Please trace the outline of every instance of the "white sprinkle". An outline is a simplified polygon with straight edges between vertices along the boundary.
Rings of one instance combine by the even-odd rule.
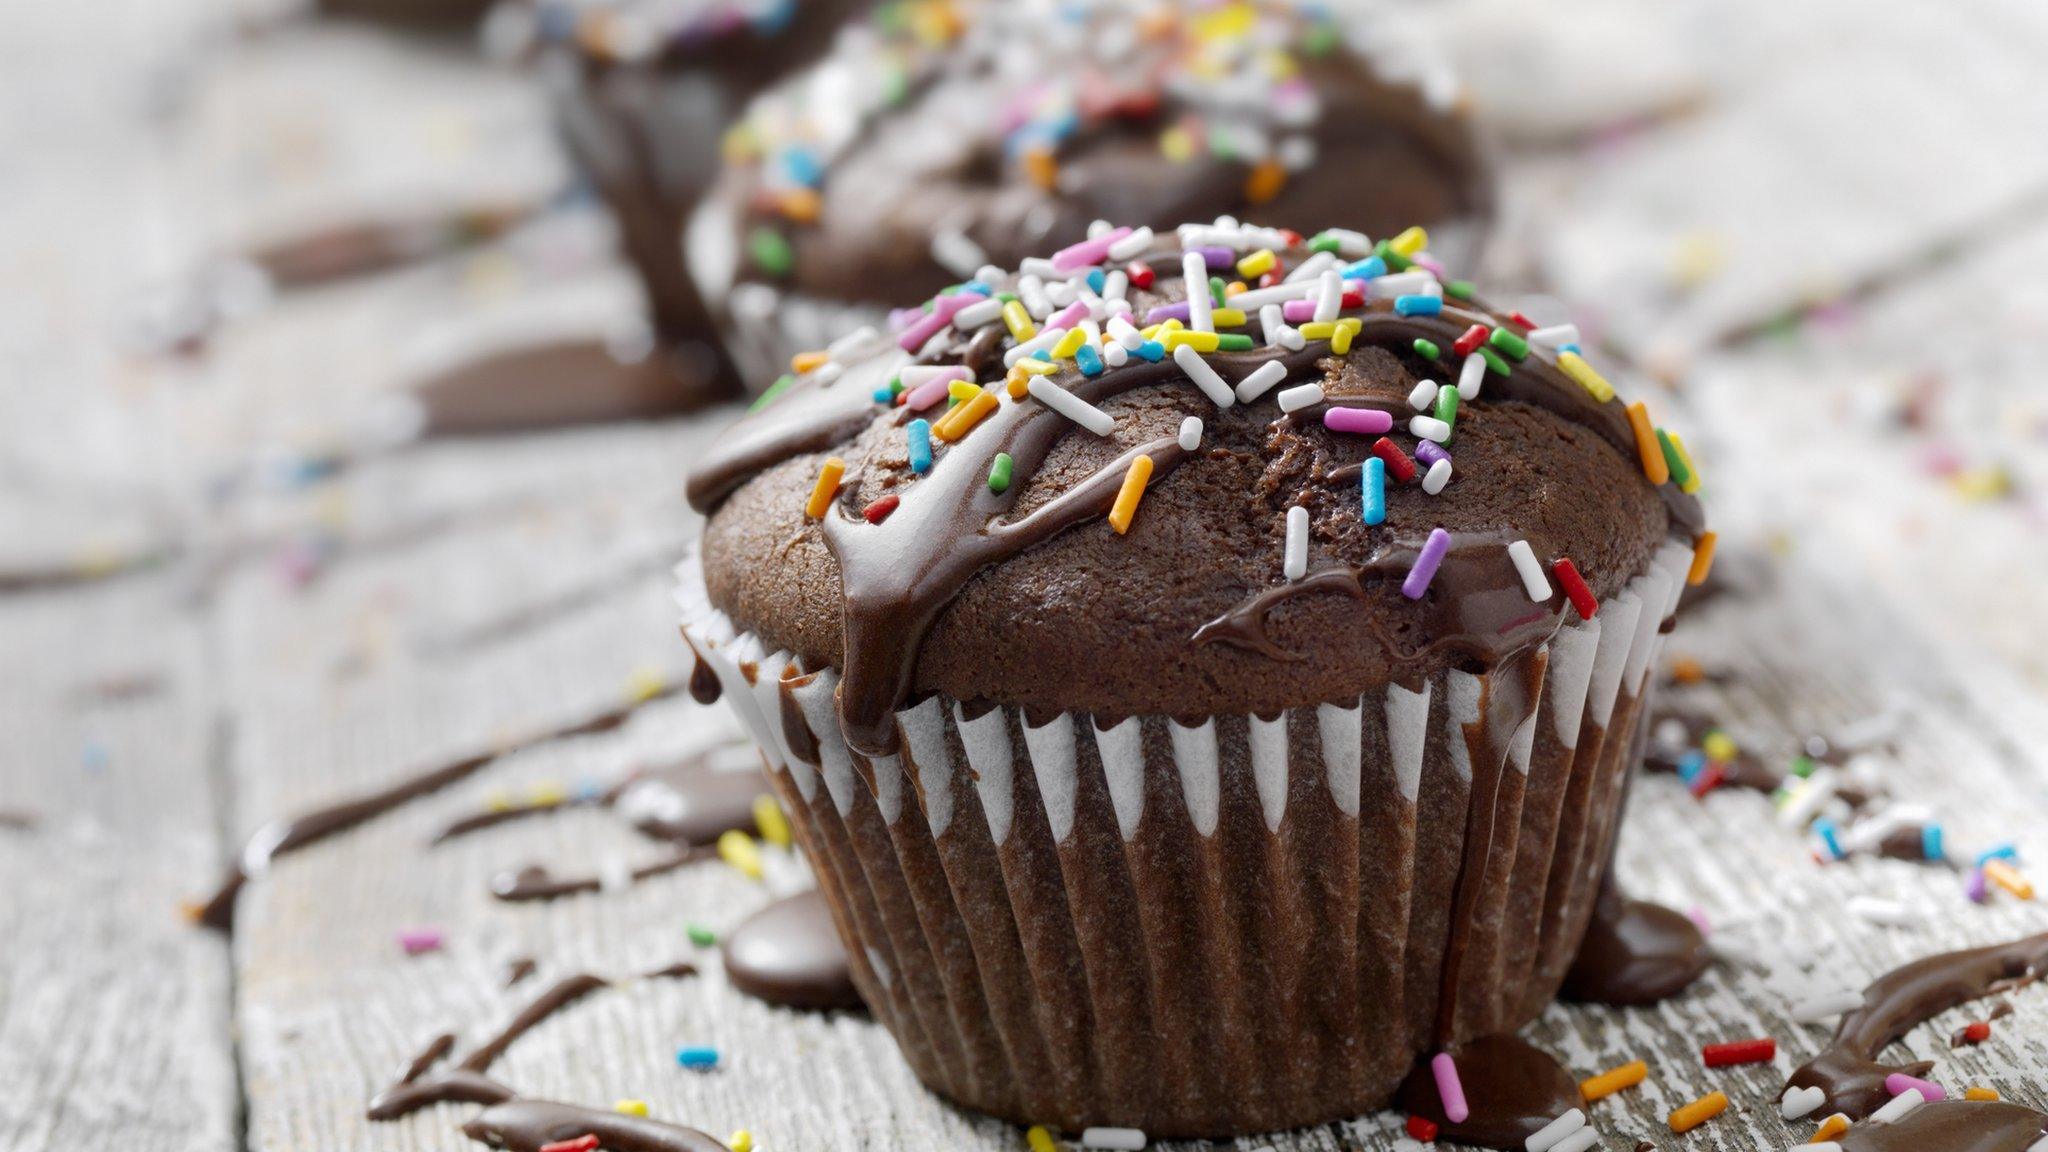
[[[1285,378],[1287,370],[1284,364],[1277,360],[1264,363],[1240,381],[1234,394],[1239,401],[1249,403],[1261,396]]]
[[[1820,1087],[1803,1087],[1793,1086],[1786,1089],[1781,1098],[1780,1109],[1781,1116],[1788,1121],[1802,1118],[1817,1110],[1825,1101],[1825,1093]]]
[[[1328,270],[1323,273],[1319,279],[1317,291],[1317,301],[1314,313],[1314,320],[1321,322],[1328,322],[1336,320],[1340,313],[1342,304],[1343,280],[1335,270]]]
[[[1370,294],[1375,297],[1389,298],[1414,294],[1429,294],[1433,287],[1438,293],[1442,289],[1433,276],[1426,271],[1417,270],[1408,272],[1390,274],[1375,278],[1369,282]]]
[[[976,268],[988,261],[987,253],[963,233],[957,230],[948,230],[935,234],[931,243],[931,252],[935,261],[954,275],[965,278],[971,275]]]
[[[600,890],[607,893],[616,893],[632,887],[634,883],[632,867],[625,857],[616,853],[608,853],[601,859],[597,870]]]
[[[1113,230],[1115,226],[1108,220],[1098,218],[1090,223],[1087,230],[1087,239],[1097,239]]]
[[[1090,1127],[1082,1132],[1080,1142],[1084,1148],[1111,1150],[1115,1152],[1138,1152],[1146,1147],[1146,1136],[1141,1130],[1121,1127]]]
[[[1487,364],[1485,358],[1475,353],[1467,358],[1461,368],[1457,386],[1461,401],[1469,401],[1477,399],[1480,395],[1487,369]]]
[[[813,383],[819,386],[825,386],[836,382],[844,371],[844,366],[838,362],[829,360],[812,371],[809,377]]]
[[[1422,487],[1426,494],[1433,496],[1440,494],[1451,478],[1453,469],[1452,461],[1448,459],[1439,459],[1430,465],[1422,481]]]
[[[836,359],[843,355],[851,352],[879,339],[879,334],[873,326],[862,326],[831,342],[827,348],[828,355]]]
[[[1055,308],[1063,309],[1079,299],[1079,293],[1073,282],[1068,280],[1060,280],[1045,284],[1045,292],[1048,302]]]
[[[1311,382],[1283,390],[1277,397],[1281,410],[1287,414],[1322,402],[1324,398],[1324,391],[1321,384]]]
[[[1421,412],[1427,412],[1433,407],[1440,387],[1435,381],[1424,379],[1416,384],[1409,394],[1409,402],[1414,409]]]
[[[1909,1088],[1893,1098],[1869,1117],[1871,1123],[1885,1124],[1897,1121],[1925,1102],[1924,1096],[1918,1088]]]
[[[1516,540],[1508,546],[1508,554],[1523,582],[1530,599],[1535,602],[1549,601],[1553,593],[1548,578],[1529,543],[1525,540]]]
[[[1286,533],[1284,563],[1284,577],[1291,581],[1300,579],[1306,574],[1309,519],[1309,512],[1305,507],[1297,505],[1288,509],[1286,517]]]
[[[1452,434],[1451,426],[1444,421],[1428,416],[1418,415],[1410,419],[1409,427],[1411,434],[1421,439],[1431,440],[1440,443],[1446,442]]]
[[[1839,785],[1839,774],[1831,767],[1822,767],[1809,776],[1803,786],[1793,790],[1779,812],[1779,821],[1784,827],[1797,828],[1803,827],[1813,819],[1834,795]]]
[[[1295,328],[1284,326],[1280,330],[1277,342],[1281,347],[1291,351],[1299,351],[1306,347],[1306,338]]]
[[[1115,342],[1107,342],[1101,349],[1102,358],[1107,366],[1113,368],[1122,367],[1128,363],[1131,353],[1123,344]]]
[[[1063,278],[1065,274],[1051,259],[1034,257],[1021,260],[1019,268],[1020,274],[1044,280]]]
[[[1908,908],[1902,902],[1870,896],[1857,896],[1847,900],[1847,908],[1854,915],[1876,924],[1891,926],[1904,926],[1913,923],[1914,919]]]
[[[1841,1152],[1841,1145],[1833,1140],[1821,1142],[1804,1144],[1793,1147],[1789,1152]],[[2048,1139],[2045,1140],[2035,1148],[2048,1148]]]
[[[964,330],[977,329],[999,321],[1002,317],[1003,301],[995,296],[968,306],[955,314],[951,324],[957,329]]]
[[[1036,275],[1022,275],[1017,282],[1017,294],[1027,311],[1034,319],[1041,320],[1050,315],[1053,309],[1051,302],[1048,298],[1043,280]]]
[[[1324,271],[1330,269],[1336,262],[1336,257],[1331,253],[1325,251],[1314,253],[1284,277],[1283,283],[1316,283]]]
[[[1588,1127],[1579,1130],[1551,1148],[1549,1152],[1586,1152],[1597,1144],[1599,1137],[1598,1130]]]
[[[1014,366],[1017,362],[1030,356],[1042,349],[1049,349],[1067,334],[1068,329],[1055,327],[1042,330],[1039,335],[1030,340],[1014,346],[1004,353],[1004,364],[1006,368]]]
[[[1119,315],[1110,317],[1107,322],[1107,330],[1116,341],[1128,350],[1137,351],[1145,341],[1142,332],[1125,317]]]
[[[1178,444],[1185,451],[1191,452],[1199,448],[1204,427],[1203,422],[1199,417],[1189,416],[1182,421],[1178,435]]]
[[[1086,336],[1086,340],[1089,345],[1099,347],[1102,343],[1102,328],[1093,318],[1082,320],[1079,326]]]
[[[1807,1000],[1793,1006],[1791,1013],[1794,1020],[1801,1023],[1819,1023],[1859,1008],[1864,1004],[1864,994],[1856,990],[1843,990]]]
[[[1528,1152],[1547,1152],[1564,1139],[1585,1127],[1585,1114],[1581,1109],[1573,1108],[1560,1116],[1526,1139],[1525,1146]]]
[[[1105,277],[1102,295],[1105,301],[1123,303],[1128,310],[1128,304],[1125,298],[1128,292],[1129,284],[1128,274],[1122,268],[1110,271]]]
[[[1291,136],[1282,141],[1278,149],[1277,157],[1285,169],[1291,172],[1303,171],[1314,163],[1317,152],[1316,144],[1312,137],[1304,136]]]
[[[1349,259],[1362,259],[1371,253],[1373,244],[1365,234],[1356,231],[1341,229],[1327,229],[1323,235],[1336,241],[1340,254]]]
[[[1212,313],[1213,303],[1209,293],[1207,268],[1200,252],[1188,252],[1183,255],[1183,275],[1189,314],[1188,327],[1192,331],[1213,332],[1214,326]]]
[[[1108,436],[1114,428],[1114,417],[1053,383],[1046,376],[1032,376],[1027,385],[1028,392],[1034,398],[1098,436]]]
[[[1232,306],[1248,311],[1262,308],[1269,304],[1280,304],[1313,296],[1319,287],[1317,283],[1283,284],[1268,288],[1247,290],[1230,298]]]
[[[1568,344],[1580,343],[1580,334],[1575,324],[1568,323],[1535,329],[1529,332],[1527,338],[1530,343],[1543,347],[1556,348]]]
[[[1009,272],[992,264],[985,264],[976,271],[973,279],[981,283],[992,287],[1006,281],[1009,277]]]
[[[1175,348],[1173,356],[1175,362],[1206,396],[1220,408],[1229,408],[1235,400],[1235,393],[1216,371],[1189,344],[1181,344]]]
[[[1155,238],[1153,230],[1149,227],[1141,227],[1122,239],[1111,244],[1106,251],[1110,259],[1121,262],[1133,259],[1143,254],[1153,245]]]

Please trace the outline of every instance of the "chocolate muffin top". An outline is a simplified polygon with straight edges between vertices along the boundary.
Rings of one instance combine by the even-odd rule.
[[[1371,231],[1479,220],[1491,210],[1490,179],[1454,83],[1382,7],[1364,0],[1167,4],[1141,0],[927,0],[887,5],[811,70],[763,94],[727,138],[727,168],[690,233],[692,271],[714,299],[738,285],[878,306],[927,295],[992,263],[1005,266],[1078,239],[1097,217],[1164,228],[1183,220],[1251,210],[1271,222],[1312,227],[1335,219]]]
[[[1224,220],[1167,236],[1116,228],[1018,271],[954,287],[908,315],[893,334],[854,333],[777,383],[691,475],[689,499],[710,517],[701,543],[706,589],[714,606],[809,668],[837,668],[848,737],[870,752],[892,746],[892,711],[923,693],[1022,707],[1029,716],[1086,711],[1105,724],[1130,715],[1272,714],[1459,667],[1479,672],[1543,643],[1574,613],[1590,617],[1673,537],[1691,544],[1704,533],[1695,475],[1680,440],[1650,426],[1641,405],[1625,406],[1581,354],[1571,325],[1540,327],[1486,308],[1463,282],[1441,280],[1419,228],[1373,246],[1354,231],[1302,237]]]

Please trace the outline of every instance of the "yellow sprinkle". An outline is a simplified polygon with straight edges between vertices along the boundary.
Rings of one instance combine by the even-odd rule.
[[[486,796],[484,803],[485,810],[489,812],[503,812],[511,809],[514,803],[513,798],[507,793],[501,790],[495,790]]]
[[[722,153],[725,159],[737,165],[750,161],[757,153],[757,139],[746,125],[736,125],[725,134],[721,143]]]
[[[1348,353],[1355,329],[1346,327],[1340,323],[1329,338],[1332,354],[1342,355]]]
[[[1246,315],[1241,309],[1229,308],[1212,308],[1212,323],[1219,328],[1231,328],[1244,326],[1247,321]]]
[[[1717,730],[1708,734],[1703,741],[1702,750],[1710,761],[1726,763],[1733,760],[1738,755],[1738,747],[1733,739],[1723,732]]]
[[[635,1099],[623,1099],[615,1102],[613,1112],[634,1116],[645,1117],[649,1115],[648,1105],[643,1101]]]
[[[754,1146],[753,1139],[749,1130],[740,1129],[733,1132],[727,1143],[731,1152],[753,1152]]]
[[[1969,1101],[1986,1102],[1995,1102],[2001,1098],[1998,1092],[1990,1088],[1977,1086],[1966,1088],[1964,1098]]]
[[[2011,490],[2011,478],[2004,468],[1996,465],[1989,465],[1970,469],[1957,473],[1952,479],[1951,484],[1962,499],[1972,502],[1986,502],[2005,497]]]
[[[1170,351],[1183,344],[1192,346],[1197,352],[1207,353],[1216,351],[1219,346],[1219,337],[1216,333],[1179,330],[1166,333],[1163,342],[1166,348]]]
[[[799,353],[792,357],[791,364],[791,370],[796,374],[800,375],[810,372],[829,361],[829,353],[822,351],[807,351]]]
[[[1269,249],[1262,249],[1240,259],[1237,264],[1238,273],[1247,279],[1255,279],[1273,269],[1277,263],[1277,256]]]
[[[1411,257],[1426,248],[1429,238],[1425,229],[1419,226],[1406,229],[1390,241],[1390,247],[1397,253],[1405,257]]]
[[[1639,1060],[1618,1067],[1594,1077],[1581,1081],[1581,1092],[1588,1102],[1596,1101],[1624,1089],[1640,1084],[1647,1076],[1647,1064]]]
[[[1286,168],[1275,160],[1267,159],[1259,164],[1248,174],[1244,188],[1245,199],[1252,204],[1261,205],[1272,201],[1284,190],[1288,175]]]
[[[1708,577],[1712,567],[1718,538],[1715,532],[1709,531],[1703,533],[1695,542],[1695,554],[1687,578],[1688,586],[1698,586],[1704,583]]]
[[[1341,317],[1334,322],[1339,330],[1347,331],[1355,336],[1361,331],[1363,322],[1359,317]]]
[[[805,508],[807,518],[820,519],[825,515],[838,491],[845,469],[844,460],[833,456],[825,461]]]
[[[660,696],[668,689],[667,677],[658,669],[644,666],[629,674],[627,682],[627,691],[629,699],[636,703],[642,703]]]
[[[979,390],[972,398],[961,403],[932,427],[932,437],[942,441],[955,441],[963,438],[983,419],[995,410],[1000,402],[994,390]]]
[[[1022,400],[1028,393],[1028,384],[1029,374],[1023,370],[1021,364],[1011,368],[1005,377],[1005,387],[1010,398],[1014,400]]]
[[[1852,1122],[1845,1114],[1838,1112],[1823,1120],[1810,1142],[1815,1143],[1829,1141],[1847,1130]]]
[[[1044,1126],[1033,1126],[1027,1130],[1027,1143],[1032,1152],[1057,1152],[1057,1146],[1050,1132]]]
[[[1050,150],[1042,148],[1035,148],[1026,153],[1024,158],[1027,173],[1034,184],[1044,191],[1054,191],[1058,183],[1059,167],[1057,160]]]
[[[1615,394],[1611,385],[1578,354],[1567,351],[1559,354],[1557,363],[1560,369],[1580,385],[1599,402],[1604,403],[1614,398]]]
[[[1685,483],[1681,485],[1681,492],[1688,494],[1697,493],[1703,482],[1700,473],[1682,439],[1677,433],[1667,431],[1667,435],[1674,449],[1685,466],[1689,476]]]
[[[1669,1126],[1675,1133],[1683,1133],[1691,1130],[1721,1114],[1728,1106],[1729,1100],[1724,1092],[1716,1091],[1674,1111],[1668,1117]]]
[[[1030,356],[1019,361],[1015,367],[1031,375],[1052,375],[1061,371],[1061,367],[1051,362]]]
[[[1160,144],[1162,154],[1173,163],[1186,163],[1195,157],[1195,143],[1191,134],[1184,127],[1174,126],[1162,133]]]
[[[1005,303],[1002,310],[1003,317],[1013,339],[1021,343],[1034,338],[1037,334],[1037,328],[1024,305],[1019,301],[1013,300]]]
[[[2020,900],[2027,901],[2034,899],[2034,888],[2022,874],[2003,860],[1989,859],[1982,865],[1984,876]]]
[[[720,835],[717,844],[718,853],[726,862],[749,877],[758,880],[763,877],[763,867],[758,845],[745,833],[736,829],[729,829]]]
[[[528,789],[528,803],[537,807],[548,807],[557,806],[565,802],[568,797],[567,790],[557,782],[544,782],[535,785]]]
[[[1054,359],[1072,359],[1081,346],[1087,342],[1088,336],[1085,330],[1077,327],[1071,330],[1054,345],[1050,353]]]
[[[792,844],[791,828],[774,796],[764,794],[755,798],[752,809],[756,826],[764,840],[778,847],[787,848]]]
[[[970,382],[961,380],[954,380],[949,383],[948,390],[951,399],[963,402],[971,399],[982,391],[980,387]]]
[[[793,222],[807,224],[816,222],[822,214],[822,198],[817,191],[805,187],[783,192],[777,200],[777,206],[784,217]]]
[[[1126,533],[1131,523],[1145,490],[1146,485],[1153,470],[1153,463],[1150,456],[1141,454],[1131,461],[1109,516],[1109,523],[1118,534]]]
[[[1335,322],[1325,321],[1311,321],[1301,325],[1298,330],[1305,339],[1314,340],[1329,340],[1338,330]]]

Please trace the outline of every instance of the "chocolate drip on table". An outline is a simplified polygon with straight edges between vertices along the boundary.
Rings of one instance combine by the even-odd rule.
[[[724,396],[716,362],[688,346],[666,351],[658,349],[636,361],[622,361],[595,339],[565,341],[483,354],[415,385],[412,390],[424,410],[424,435],[435,437],[504,434],[592,424],[654,419],[695,410]]]
[[[606,1148],[624,1152],[728,1152],[725,1145],[705,1133],[656,1120],[555,1102],[526,1099],[488,1075],[490,1067],[515,1041],[558,1012],[608,984],[591,974],[577,974],[558,981],[514,1016],[512,1020],[453,1067],[436,1073],[430,1070],[453,1049],[453,1036],[439,1035],[408,1064],[398,1081],[373,1099],[366,1114],[371,1121],[393,1121],[435,1104],[472,1102],[486,1107],[462,1128],[467,1136],[494,1147],[533,1152],[549,1144],[594,1133]]]
[[[548,900],[604,890],[605,877],[594,875],[558,877],[543,865],[529,865],[514,871],[500,874],[491,880],[491,892],[497,898],[511,903]],[[666,874],[690,865],[718,858],[717,850],[704,847],[684,847],[654,861],[634,867],[626,875],[635,882]]]
[[[1187,455],[1171,439],[1133,448],[1089,480],[1015,520],[1009,518],[1030,478],[1060,438],[1077,433],[1071,421],[1041,403],[1005,402],[962,439],[942,446],[930,471],[898,489],[903,499],[887,520],[871,525],[849,503],[858,484],[846,484],[825,517],[825,540],[839,566],[845,607],[839,709],[849,742],[863,754],[889,755],[897,740],[893,714],[909,695],[918,650],[937,617],[977,572],[1107,512],[1128,462],[1140,453],[1153,457],[1155,485]],[[806,375],[766,410],[750,416],[710,451],[689,480],[689,500],[706,513],[751,477],[778,462],[845,443],[884,416],[906,424],[913,413],[878,409],[860,372],[825,381]],[[1488,396],[1530,402],[1593,430],[1633,460],[1635,438],[1621,405],[1598,403],[1554,366],[1533,356],[1487,381]],[[1406,350],[1419,338],[1450,347],[1468,325],[1503,323],[1490,313],[1447,303],[1439,316],[1400,316],[1386,300],[1368,301],[1354,345]],[[1176,364],[1134,362],[1091,378],[1067,368],[1052,379],[1075,395],[1096,406],[1134,389],[1186,379]],[[1271,347],[1204,357],[1228,379],[1239,379],[1270,360],[1288,368],[1284,387],[1318,371],[1328,346],[1313,342],[1298,353]],[[1499,661],[1547,641],[1565,617],[1547,612],[1548,626],[1515,629],[1506,637],[1457,631],[1446,642]],[[1659,489],[1677,531],[1694,536],[1704,526],[1698,501],[1666,484]],[[1011,456],[1013,480],[1004,493],[990,492],[985,479],[999,452]],[[956,337],[926,349],[922,362],[957,362],[969,341]],[[1136,293],[1135,307],[1172,300],[1181,290],[1170,285],[1155,294]],[[1493,582],[1504,595],[1520,589],[1510,566],[1502,564]],[[1150,254],[1155,261],[1178,260],[1178,248]],[[997,375],[981,382],[999,388],[1000,360],[988,365]],[[1422,542],[1419,535],[1398,547],[1412,555]],[[1207,404],[1188,382],[1194,408]],[[1464,618],[1463,606],[1446,609]]]
[[[1619,835],[1610,842],[1608,859],[1588,926],[1559,992],[1564,999],[1618,1006],[1653,1004],[1677,995],[1704,974],[1712,959],[1703,932],[1690,918],[1668,907],[1627,897],[1620,889],[1615,875]],[[1624,780],[1619,810],[1625,810],[1636,773],[1632,766]],[[1630,764],[1634,765],[1639,748],[1631,750]]]
[[[848,957],[822,894],[811,891],[776,901],[759,910],[726,935],[721,950],[730,984],[741,992],[778,1006],[818,1010],[857,1010],[865,1006],[852,980]]]
[[[1522,1149],[1529,1137],[1566,1112],[1586,1105],[1576,1079],[1552,1057],[1514,1036],[1493,1035],[1477,1039],[1451,1050],[1471,1111],[1466,1120],[1453,1122],[1447,1117],[1432,1070],[1426,1060],[1403,1082],[1398,1094],[1399,1106],[1406,1112],[1438,1123],[1442,1138],[1499,1149]]]
[[[515,749],[546,742],[615,730],[643,706],[675,694],[676,689],[665,684],[657,691],[567,725],[533,734],[500,748],[463,757],[400,780],[386,787],[263,825],[252,836],[212,895],[196,912],[197,921],[222,932],[232,930],[236,898],[253,870],[262,871],[271,861],[354,828],[413,801],[457,783]]]
[[[1861,1120],[1891,1099],[1883,1081],[1894,1072],[1922,1078],[1934,1065],[1927,1060],[1888,1066],[1877,1061],[1880,1054],[1916,1026],[1955,1006],[2037,980],[2048,967],[2048,932],[1995,946],[1930,956],[1881,976],[1867,987],[1862,1006],[1843,1016],[1827,1049],[1789,1076],[1788,1087],[1819,1087],[1827,1097],[1824,1107]]]
[[[1857,1124],[1836,1138],[1843,1152],[2026,1152],[2048,1132],[2048,1114],[2007,1102],[1945,1100],[1920,1105],[1898,1121],[1886,1124]]]
[[[29,813],[15,811],[0,811],[0,829],[21,832],[32,832],[40,825],[38,819]]]

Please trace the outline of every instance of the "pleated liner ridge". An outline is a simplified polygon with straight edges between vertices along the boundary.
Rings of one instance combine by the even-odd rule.
[[[1527,1024],[1552,999],[1587,924],[1645,716],[1648,675],[1691,557],[1674,543],[1589,621],[1569,624],[1546,646],[1485,675],[1461,673],[1270,717],[1221,715],[1194,727],[1163,717],[1129,718],[1105,730],[1077,714],[1030,727],[1017,711],[929,698],[899,713],[903,753],[874,760],[851,753],[837,728],[832,670],[803,670],[709,607],[694,556],[680,568],[686,634],[754,734],[852,957],[856,985],[924,1083],[961,1104],[1024,1124],[1137,1126],[1154,1136],[1214,1137],[1293,1127],[1361,1114],[1385,1104],[1418,1055],[1446,1044]]]

